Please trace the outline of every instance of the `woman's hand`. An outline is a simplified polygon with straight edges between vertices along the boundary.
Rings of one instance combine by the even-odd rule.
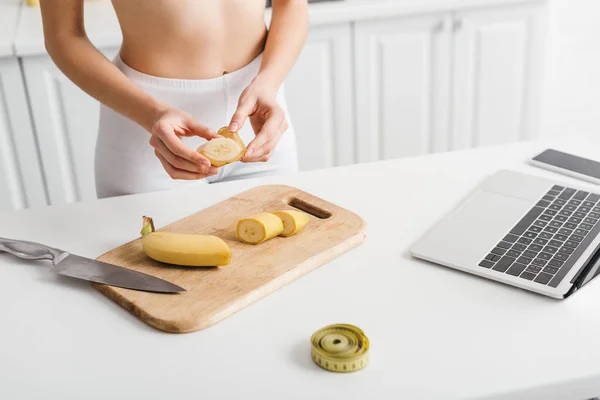
[[[241,162],[267,162],[284,132],[288,129],[289,125],[283,110],[278,104],[276,100],[277,88],[262,82],[258,76],[242,93],[239,100],[237,110],[233,116],[228,130],[237,131],[242,127],[248,117],[256,136],[247,146],[246,152]]]
[[[186,146],[180,138],[186,136],[198,136],[210,140],[218,137],[217,133],[195,120],[191,115],[176,109],[168,109],[160,113],[150,130],[151,135],[150,145],[155,148],[155,154],[171,178],[183,180],[196,180],[217,174],[218,170],[210,165],[210,161],[195,150]]]

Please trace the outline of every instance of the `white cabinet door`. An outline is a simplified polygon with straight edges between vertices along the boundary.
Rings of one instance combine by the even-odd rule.
[[[350,23],[336,25],[311,27],[306,43],[297,62],[286,80],[285,86],[290,118],[297,134],[299,162],[301,170],[307,170],[354,163],[354,131],[353,108],[351,29]]]
[[[441,13],[362,22],[356,23],[355,36],[355,62],[357,141],[357,153],[360,162],[417,155],[446,150],[448,134],[448,108],[450,92],[450,14]]]
[[[42,162],[48,189],[50,204],[57,204],[96,199],[94,172],[94,153],[99,115],[99,103],[76,86],[57,68],[48,56],[36,56],[23,58],[23,66],[29,94],[35,128],[40,148]],[[111,59],[116,55],[117,49],[104,53]]]
[[[467,11],[456,13],[454,25],[454,85],[452,149],[501,144],[536,137],[538,133],[540,77],[541,73],[540,69],[542,56],[545,6],[541,3],[533,5],[508,6]]]
[[[24,84],[19,64],[17,58],[0,58],[0,211],[8,211],[46,205],[47,203],[44,184],[42,177],[37,148],[31,123]]]

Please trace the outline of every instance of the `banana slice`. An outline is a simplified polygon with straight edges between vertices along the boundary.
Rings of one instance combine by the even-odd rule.
[[[283,230],[280,236],[288,237],[293,235],[297,233],[301,230],[308,224],[309,220],[309,216],[303,212],[292,210],[287,210],[285,211],[281,211],[273,212],[273,214],[280,218],[283,224]]]
[[[196,150],[210,160],[212,166],[219,167],[238,161],[244,155],[246,148],[238,133],[236,132],[229,131],[227,127],[222,127],[217,133],[223,137],[210,140]]]
[[[283,231],[283,224],[280,218],[273,214],[264,212],[247,218],[239,220],[237,224],[236,234],[237,238],[243,242],[250,244],[258,244],[277,236]]]

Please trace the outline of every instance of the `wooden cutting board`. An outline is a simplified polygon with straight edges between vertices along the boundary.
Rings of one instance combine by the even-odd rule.
[[[226,241],[232,252],[231,263],[227,266],[208,268],[194,268],[166,265],[148,258],[143,251],[140,238],[103,254],[98,260],[146,273],[166,280],[185,288],[186,292],[175,294],[160,294],[133,290],[93,283],[95,288],[148,324],[165,332],[182,333],[196,331],[212,325],[364,242],[366,234],[366,224],[360,217],[347,210],[292,187],[276,185],[269,185],[253,188],[167,226],[161,229],[161,220],[154,220],[157,230],[187,233],[216,235]],[[287,238],[277,237],[258,245],[249,245],[236,240],[235,229],[238,220],[260,212],[299,208],[311,215],[308,225],[298,234]]]

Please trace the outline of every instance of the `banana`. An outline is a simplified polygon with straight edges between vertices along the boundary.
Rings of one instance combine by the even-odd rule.
[[[239,220],[237,224],[236,233],[237,238],[243,242],[250,244],[258,244],[277,236],[283,231],[283,224],[280,218],[273,214],[264,212],[250,217]]]
[[[219,167],[238,161],[244,155],[246,148],[238,133],[236,132],[229,131],[227,127],[222,127],[218,132],[222,137],[211,140],[201,146],[196,150],[199,152],[211,161],[211,165],[215,167]]]
[[[187,234],[168,232],[156,232],[154,226],[152,218],[143,216],[142,241],[142,246],[144,251],[147,256],[157,261],[169,264],[184,266],[200,267],[213,266],[221,266],[228,265],[231,260],[231,251],[226,242],[216,236],[208,235]]]
[[[273,214],[280,218],[283,224],[283,230],[280,236],[288,237],[293,235],[297,233],[301,230],[308,224],[309,220],[309,216],[303,212],[292,210],[287,210],[285,211],[281,211],[273,212]]]

